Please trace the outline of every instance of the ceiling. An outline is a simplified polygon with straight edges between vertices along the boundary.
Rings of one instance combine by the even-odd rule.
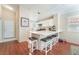
[[[35,16],[38,15],[38,19],[41,20],[39,19],[44,19],[45,18],[53,15],[57,13],[61,13],[70,12],[75,10],[79,10],[79,4],[23,4],[19,5],[22,6],[26,9],[30,11],[29,12],[33,13],[31,14]],[[10,4],[10,6],[14,8],[15,9],[16,9],[18,5],[16,4]],[[39,10],[40,14],[39,15],[37,14]]]
[[[79,9],[79,5],[77,4],[24,4],[26,5],[22,5],[24,6],[29,10],[35,14],[37,14],[39,10],[40,14],[39,15],[39,19],[44,19],[42,18],[48,17],[54,14],[59,13],[69,12],[74,10],[75,9]]]

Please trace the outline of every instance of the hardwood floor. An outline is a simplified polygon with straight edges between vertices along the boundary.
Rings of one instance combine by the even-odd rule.
[[[17,41],[12,41],[14,42],[1,43],[0,44],[0,55],[28,55],[29,54],[28,49],[29,51],[28,46],[27,42],[18,43]]]
[[[1,43],[0,44],[0,55],[28,55],[29,54],[28,43],[26,42],[19,43],[16,41],[12,41],[14,42]],[[58,43],[54,46],[53,46],[51,51],[48,52],[48,55],[68,55],[70,52],[70,44],[66,42],[60,43],[61,42]],[[40,51],[36,50],[33,52],[33,55],[44,55],[45,54],[44,51]]]
[[[51,49],[48,53],[48,55],[69,55],[70,53],[70,44],[65,42],[61,43],[60,42],[58,43],[54,46],[53,45],[52,50]],[[37,55],[42,55],[40,54],[44,55],[46,53],[43,51],[34,51],[34,54]],[[38,52],[39,52],[39,53],[38,54]]]

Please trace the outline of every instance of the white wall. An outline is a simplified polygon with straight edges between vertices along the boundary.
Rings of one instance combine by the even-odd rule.
[[[20,16],[19,21],[19,42],[26,41],[28,39],[29,35],[29,27],[21,27],[21,17],[29,18],[29,10],[27,10],[26,6],[22,5],[20,5],[20,9],[19,12]]]
[[[29,18],[29,27],[21,27],[20,23],[21,25],[21,19],[20,20],[19,18],[19,40],[20,42],[25,41],[27,41],[28,40],[30,35],[31,35],[30,32],[31,31],[37,28],[35,28],[36,26],[36,21],[38,17],[37,18],[37,13],[34,12],[36,11],[28,9],[26,5],[20,5],[20,12],[19,10],[20,14],[20,18],[21,18],[21,17]]]
[[[64,13],[62,16],[61,21],[61,27],[64,31],[60,33],[60,39],[62,39],[70,42],[73,43],[79,44],[79,32],[71,32],[67,31],[67,18],[73,16],[79,15],[79,10],[75,10],[73,11]]]

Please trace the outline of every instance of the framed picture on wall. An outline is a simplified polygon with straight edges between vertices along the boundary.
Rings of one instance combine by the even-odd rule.
[[[21,17],[21,27],[28,27],[29,25],[29,19],[24,17]]]

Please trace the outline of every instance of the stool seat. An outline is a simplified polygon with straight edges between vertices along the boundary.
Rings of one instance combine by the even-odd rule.
[[[29,40],[33,41],[38,39],[39,38],[31,37],[30,36]]]
[[[53,38],[49,37],[45,37],[47,38],[42,38],[41,41],[47,42],[51,40]]]
[[[41,39],[41,41],[46,42],[50,41],[52,39],[49,39],[45,38],[47,39],[43,38],[45,39]]]

